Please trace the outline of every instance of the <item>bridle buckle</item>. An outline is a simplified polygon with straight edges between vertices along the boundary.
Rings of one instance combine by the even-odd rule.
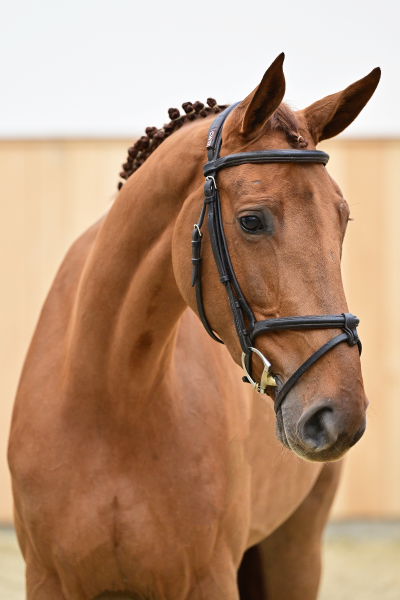
[[[255,382],[251,377],[248,372],[245,363],[246,353],[242,352],[242,366],[248,381],[254,388],[257,391],[262,394],[265,394],[267,386],[275,387],[278,386],[273,376],[269,372],[271,365],[270,363],[260,351],[253,347],[249,347],[249,351],[250,350],[258,355],[262,361],[264,366],[263,371],[261,377],[260,383]]]

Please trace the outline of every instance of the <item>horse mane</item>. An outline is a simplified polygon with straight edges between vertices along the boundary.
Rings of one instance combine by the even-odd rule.
[[[181,105],[185,113],[181,115],[177,108],[169,108],[168,115],[171,120],[160,129],[156,127],[147,127],[145,130],[146,135],[139,138],[133,146],[128,149],[128,155],[127,160],[122,166],[123,170],[119,174],[122,179],[128,179],[145,161],[163,141],[175,131],[183,126],[185,122],[192,121],[198,118],[204,118],[212,113],[216,114],[224,110],[228,105],[219,106],[214,98],[208,98],[206,107],[202,102],[198,101],[192,104],[191,102],[185,102]],[[123,181],[118,182],[118,190],[122,189]]]
[[[299,134],[298,128],[299,124],[296,115],[288,105],[284,103],[281,103],[269,120],[272,130],[280,130],[285,134],[288,141],[294,148],[301,149],[308,147],[308,140]]]
[[[127,180],[145,161],[163,141],[175,131],[183,126],[185,122],[192,121],[198,118],[204,118],[213,113],[217,114],[226,109],[230,105],[218,105],[215,99],[208,98],[206,107],[202,102],[198,101],[192,104],[191,102],[185,102],[181,105],[185,113],[181,115],[177,108],[169,108],[168,113],[171,120],[160,129],[156,127],[147,127],[145,130],[146,135],[142,136],[136,141],[134,145],[128,148],[128,156],[126,161],[122,166],[122,170],[119,175],[122,179]],[[269,119],[269,123],[272,130],[279,130],[284,133],[289,143],[295,148],[306,148],[309,141],[299,134],[298,129],[298,122],[295,114],[288,105],[282,103]],[[118,187],[118,191],[122,188],[123,182],[119,180]]]

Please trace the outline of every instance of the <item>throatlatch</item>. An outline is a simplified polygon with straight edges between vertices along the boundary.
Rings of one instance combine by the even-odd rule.
[[[240,288],[233,269],[229,254],[223,227],[220,199],[216,181],[217,172],[222,169],[247,163],[319,163],[326,165],[330,156],[324,152],[316,150],[270,150],[239,153],[220,158],[223,125],[228,115],[240,103],[238,102],[229,107],[215,118],[209,129],[207,139],[207,162],[203,168],[206,178],[204,188],[204,202],[198,223],[194,227],[192,238],[192,276],[191,285],[195,287],[197,304],[200,318],[208,334],[217,342],[223,343],[212,330],[205,315],[202,294],[201,269],[201,248],[202,234],[201,229],[206,215],[212,250],[221,281],[225,288],[242,352],[242,364],[245,374],[243,381],[251,383],[258,392],[264,394],[268,386],[279,386],[269,371],[271,364],[253,344],[257,336],[272,331],[305,329],[342,329],[343,333],[334,337],[308,358],[282,386],[275,394],[274,412],[277,412],[286,396],[306,370],[327,352],[346,340],[350,346],[357,345],[361,355],[362,346],[356,330],[360,319],[349,313],[326,315],[287,317],[257,321]],[[261,359],[264,366],[260,383],[253,381],[251,373],[251,356],[254,351]]]

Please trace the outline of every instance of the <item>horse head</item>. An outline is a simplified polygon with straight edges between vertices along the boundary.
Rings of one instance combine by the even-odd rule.
[[[217,175],[223,227],[231,262],[240,288],[257,321],[281,317],[348,313],[341,275],[342,246],[350,216],[348,203],[323,164],[294,162],[281,164],[239,164],[223,170]],[[283,444],[301,457],[311,461],[338,460],[360,439],[365,429],[368,402],[363,386],[359,353],[356,346],[341,343],[310,367],[287,395],[277,411],[276,435]],[[229,114],[224,125],[221,156],[261,150],[316,149],[317,144],[340,133],[355,119],[372,95],[380,79],[380,70],[376,69],[341,92],[329,96],[300,111],[294,112],[282,102],[285,91],[282,54],[270,66],[258,87]],[[302,363],[337,333],[329,329],[272,331],[258,336],[252,345],[269,360],[277,388],[267,386],[266,391],[272,398]],[[210,246],[209,235],[204,232],[201,274],[205,312],[211,329],[219,335],[235,361],[240,365],[242,352],[226,296],[221,288],[220,279]],[[198,311],[195,295],[183,270],[175,269],[181,293],[193,310]],[[191,196],[185,219],[193,218],[201,191]],[[260,381],[262,362],[253,354],[253,373]],[[182,241],[175,240],[179,255],[183,256]]]

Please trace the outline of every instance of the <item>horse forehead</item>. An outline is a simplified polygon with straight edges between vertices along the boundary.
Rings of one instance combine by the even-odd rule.
[[[306,165],[287,163],[262,163],[260,164],[244,164],[233,167],[219,174],[220,186],[224,192],[230,193],[235,199],[238,195],[243,199],[247,196],[251,197],[264,196],[278,197],[281,202],[291,196],[313,198],[317,193],[327,192],[333,189],[331,181],[321,169],[321,165]],[[317,169],[311,168],[316,166]]]

